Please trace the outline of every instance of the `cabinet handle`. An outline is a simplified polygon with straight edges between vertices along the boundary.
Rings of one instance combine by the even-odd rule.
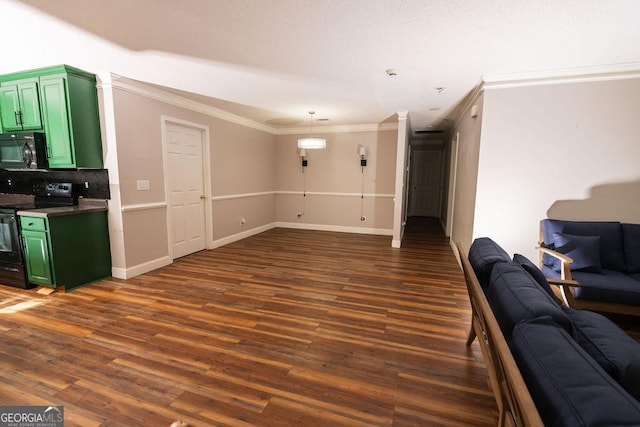
[[[15,114],[16,125],[20,125],[22,124],[21,119],[21,112],[17,111],[13,114]]]
[[[30,227],[34,225],[34,223],[30,222],[32,223],[28,223],[29,228]]]

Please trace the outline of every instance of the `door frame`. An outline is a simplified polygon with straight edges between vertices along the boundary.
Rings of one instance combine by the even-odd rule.
[[[458,160],[459,132],[456,132],[455,136],[451,139],[450,154],[449,179],[447,217],[445,231],[446,236],[451,240],[453,232],[453,218],[455,210],[456,184]]]
[[[211,173],[211,154],[209,126],[204,125],[164,115],[161,115],[161,128],[163,159],[164,189],[164,194],[166,210],[167,228],[167,247],[169,256],[173,263],[173,246],[170,237],[173,220],[169,203],[170,184],[168,171],[167,128],[168,125],[174,125],[191,128],[199,131],[202,137],[203,177],[203,186],[205,197],[205,249],[213,249],[213,221]]]

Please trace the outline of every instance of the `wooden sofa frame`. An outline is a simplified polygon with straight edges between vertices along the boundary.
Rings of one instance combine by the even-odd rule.
[[[489,384],[494,394],[499,412],[498,426],[523,426],[532,427],[543,426],[542,420],[519,370],[490,306],[468,259],[467,253],[460,243],[456,243],[457,248],[472,308],[472,321],[466,345],[470,346],[477,337],[488,372]]]
[[[580,286],[578,282],[573,280],[570,267],[573,261],[570,257],[549,248],[544,247],[544,238],[542,220],[539,227],[539,243],[537,247],[539,254],[539,266],[542,267],[544,254],[550,255],[560,261],[560,279],[550,278],[546,278],[550,285],[556,286],[565,305],[573,308],[594,311],[629,315],[640,316],[640,306],[580,299],[575,299],[575,288]]]

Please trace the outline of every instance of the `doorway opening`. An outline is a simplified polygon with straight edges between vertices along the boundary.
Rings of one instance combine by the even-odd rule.
[[[409,187],[409,203],[408,216],[413,217],[422,217],[441,218],[442,214],[443,188],[444,160],[444,148],[442,143],[434,144],[412,146],[411,151]]]

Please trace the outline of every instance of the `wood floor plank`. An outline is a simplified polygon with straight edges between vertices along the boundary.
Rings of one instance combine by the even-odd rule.
[[[166,426],[179,418],[194,426],[424,426],[429,425],[488,426],[497,424],[497,407],[487,384],[487,373],[478,345],[465,346],[470,317],[470,308],[461,272],[437,220],[413,220],[408,225],[402,248],[391,248],[389,237],[277,228],[225,246],[184,257],[166,267],[126,280],[109,278],[70,292],[42,296],[35,292],[0,286],[0,404],[65,405],[66,426]],[[637,319],[619,318],[620,323],[635,338],[640,340],[640,326]]]

